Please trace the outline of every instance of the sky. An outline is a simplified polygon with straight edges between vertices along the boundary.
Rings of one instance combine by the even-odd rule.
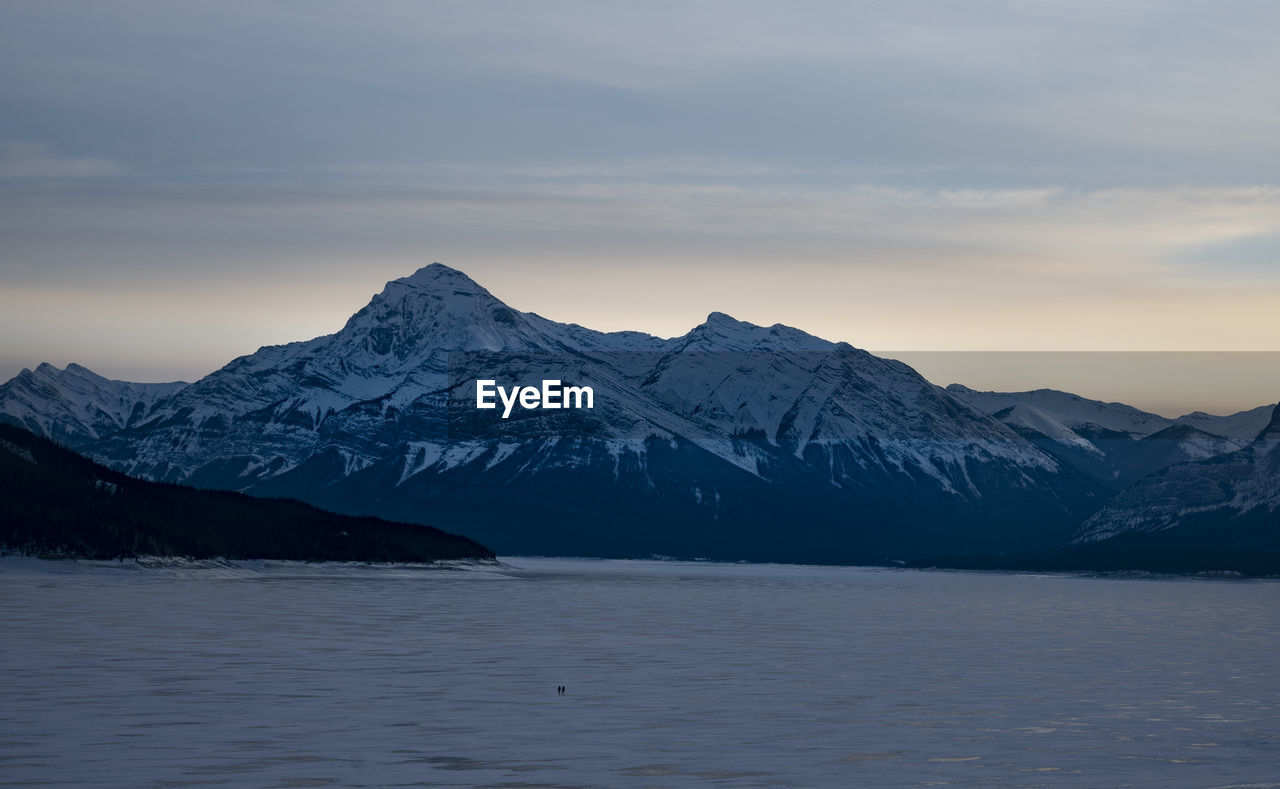
[[[760,324],[783,323],[879,352],[1174,352],[1186,381],[1203,383],[1209,352],[1280,352],[1280,4],[1269,2],[657,2],[187,2],[0,0],[0,381],[40,362],[78,362],[112,378],[190,381],[255,348],[334,332],[386,282],[436,260],[463,270],[514,307],[600,329],[681,335],[715,309]],[[1160,408],[1225,412],[1280,400],[1280,378],[1252,371]],[[1015,365],[993,378],[987,368],[946,370],[974,388],[1040,385]],[[1103,397],[1120,372],[1104,365],[1066,389]]]

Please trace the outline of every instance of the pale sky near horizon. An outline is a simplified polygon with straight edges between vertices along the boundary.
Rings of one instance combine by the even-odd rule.
[[[681,335],[715,309],[761,324],[784,323],[862,348],[908,351],[1280,351],[1280,5],[1268,2],[708,3],[458,2],[310,3],[5,0],[0,18],[0,381],[40,362],[79,362],[109,377],[138,380],[193,379],[256,347],[334,332],[386,282],[437,260],[463,270],[514,307],[597,328]],[[1186,400],[1160,408],[1222,410],[1280,400],[1280,378],[1222,375],[1218,393],[1202,391],[1206,368],[1188,365]],[[1080,386],[1043,383],[1101,397],[1109,372],[1081,373]]]

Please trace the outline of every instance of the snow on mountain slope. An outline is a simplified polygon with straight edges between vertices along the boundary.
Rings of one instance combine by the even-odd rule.
[[[389,404],[405,404],[447,385],[448,353],[458,351],[595,350],[658,348],[660,339],[632,332],[608,334],[560,324],[511,309],[462,273],[437,263],[388,284],[337,333],[302,342],[265,347],[251,355],[241,357],[203,379],[165,405],[168,415],[190,407],[193,420],[213,415],[239,416],[275,404],[286,404],[287,410],[315,416],[315,422],[353,403],[391,397]]]
[[[1271,404],[1225,416],[1214,415],[1198,411],[1178,417],[1175,423],[1188,425],[1206,433],[1231,439],[1241,446],[1251,442],[1270,421],[1276,406]]]
[[[857,463],[899,473],[909,466],[954,490],[947,464],[962,468],[969,459],[1053,472],[1057,463],[997,423],[959,406],[908,367],[780,325],[761,328],[716,312],[684,336],[663,340],[636,332],[602,333],[511,309],[460,272],[435,263],[385,287],[337,333],[309,341],[263,348],[200,380],[161,405],[145,427],[103,442],[98,454],[132,472],[172,480],[188,479],[203,469],[224,480],[233,469],[245,488],[290,470],[326,448],[342,457],[344,474],[379,462],[395,443],[432,440],[442,448],[452,429],[476,438],[507,440],[519,428],[523,439],[555,437],[558,423],[546,420],[497,423],[467,407],[470,392],[450,384],[495,374],[492,365],[513,381],[567,376],[594,385],[601,405],[589,418],[591,434],[602,439],[684,438],[751,474],[760,474],[760,452],[733,439],[761,433],[801,457],[811,441],[845,442],[856,448]],[[477,458],[440,451],[435,469]],[[861,445],[877,441],[875,452]]]
[[[669,343],[672,347],[647,375],[642,387],[671,410],[732,435],[759,435],[802,459],[810,449],[831,456],[838,446],[860,468],[847,471],[856,476],[875,467],[892,474],[911,468],[934,479],[945,491],[958,492],[952,472],[964,480],[966,463],[998,461],[1044,471],[1057,471],[1057,463],[998,423],[960,406],[906,365],[781,326],[760,327],[714,312],[705,323]],[[973,495],[972,485],[966,480],[962,487]],[[833,480],[843,477],[832,468]]]
[[[1064,539],[1095,500],[1096,488],[997,420],[967,406],[905,365],[783,326],[758,327],[717,312],[686,334],[666,340],[635,332],[603,333],[514,310],[457,270],[434,264],[390,283],[333,335],[257,350],[159,401],[144,415],[92,443],[91,454],[114,467],[149,478],[304,499],[333,509],[424,521],[447,516],[499,549],[620,552],[705,551],[733,557],[725,546],[752,543],[751,555],[767,557],[778,527],[810,546],[791,557],[810,561],[837,545],[849,560],[937,551],[1001,550]],[[475,380],[528,385],[552,378],[595,388],[594,409],[498,412],[475,409]]]
[[[345,454],[351,466],[358,469],[379,458],[383,450],[376,435],[395,414],[416,408],[427,413],[423,427],[430,434],[443,432],[451,352],[534,352],[584,353],[657,348],[662,340],[636,332],[602,333],[512,310],[462,273],[437,263],[390,283],[336,333],[301,342],[267,347],[229,363],[162,404],[150,420],[154,427],[100,447],[102,457],[135,473],[175,480],[186,478],[212,458],[240,457],[249,485],[262,474],[279,473],[328,445]],[[239,420],[249,426],[238,431],[230,427]],[[320,428],[333,420],[328,435]]]
[[[1147,435],[1170,426],[1172,420],[1120,403],[1107,403],[1052,389],[1045,389],[1023,392],[980,392],[958,384],[952,384],[945,388],[947,392],[985,413],[990,414],[1020,404],[1032,406],[1072,431],[1078,432],[1092,427],[1140,436]]]
[[[1127,433],[1134,437],[1148,436],[1176,425],[1186,425],[1209,435],[1231,439],[1237,448],[1249,444],[1270,420],[1275,406],[1266,405],[1226,416],[1220,416],[1198,411],[1171,420],[1121,403],[1107,403],[1056,390],[1044,389],[1022,392],[1003,392],[977,391],[960,384],[952,384],[945,388],[952,395],[987,414],[996,414],[1012,407],[1024,406],[1031,407],[1068,430],[1095,433],[1099,430]],[[1026,412],[1014,411],[1020,420]],[[1035,427],[1028,421],[1027,427]]]
[[[1222,436],[1206,432],[1187,424],[1179,423],[1165,429],[1144,437],[1139,443],[1148,446],[1157,445],[1163,442],[1176,446],[1176,451],[1181,455],[1174,462],[1197,461],[1236,451],[1245,443]]]
[[[1197,412],[1174,421],[1119,403],[1105,403],[1054,390],[1007,393],[976,391],[954,383],[946,391],[1004,423],[1065,464],[1097,480],[1115,491],[1149,474],[1172,465],[1232,452],[1250,443],[1266,420],[1260,418],[1260,408],[1223,418]],[[1271,407],[1263,407],[1269,419]]]
[[[1078,544],[1101,541],[1127,534],[1162,532],[1190,525],[1213,530],[1243,518],[1252,518],[1273,536],[1280,532],[1280,406],[1276,406],[1268,424],[1255,440],[1243,449],[1202,460],[1172,466],[1141,480],[1113,497],[1105,507],[1085,521],[1072,541]]]
[[[39,434],[76,447],[147,419],[157,403],[188,386],[185,382],[159,383],[137,383],[109,380],[73,362],[62,371],[45,362],[34,370],[26,369],[0,387],[0,415]]]
[[[1028,403],[1020,402],[995,412],[993,416],[1010,427],[1021,428],[1025,431],[1054,440],[1070,447],[1098,456],[1105,454],[1094,443],[1076,433],[1051,415]]]

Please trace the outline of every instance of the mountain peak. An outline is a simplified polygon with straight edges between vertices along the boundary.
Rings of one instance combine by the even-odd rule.
[[[110,380],[86,367],[82,365],[73,362],[66,365],[66,368],[62,371],[64,375],[74,375],[97,382],[106,383]]]
[[[43,378],[64,381],[75,378],[86,379],[91,382],[100,383],[109,383],[108,379],[81,365],[73,362],[60,369],[54,365],[43,361],[32,371],[26,371]]]
[[[700,343],[709,341],[719,344],[728,341],[732,343],[742,342],[764,331],[763,327],[747,322],[740,321],[725,313],[716,311],[710,313],[704,322],[694,327],[686,336],[692,338],[697,338]]]
[[[478,309],[483,310],[495,307],[506,309],[491,293],[464,273],[439,263],[432,263],[407,276],[387,282],[383,290],[373,298],[369,305],[352,317],[353,321],[372,310],[378,315],[378,322],[385,322],[392,314],[411,321],[445,313],[469,314]]]
[[[726,313],[716,311],[712,311],[707,317],[704,323],[708,325],[729,325],[734,326],[744,324]]]
[[[831,350],[837,345],[781,323],[766,327],[745,321],[740,321],[725,313],[716,311],[709,314],[705,321],[692,329],[682,338],[685,348],[693,350],[732,351],[742,351],[754,348],[779,351],[788,350]]]
[[[438,262],[419,269],[409,276],[390,281],[365,307],[351,317],[335,339],[347,366],[369,370],[377,368],[379,376],[399,369],[407,360],[416,366],[425,355],[447,351],[528,348],[538,345],[535,331],[530,328],[523,314],[509,307],[464,273]]]
[[[417,270],[408,276],[390,281],[388,285],[398,284],[429,288],[446,286],[458,290],[473,292],[487,292],[477,283],[463,272],[440,263],[434,262]]]

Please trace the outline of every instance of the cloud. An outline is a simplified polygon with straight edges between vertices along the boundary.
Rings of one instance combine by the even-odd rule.
[[[1266,32],[1280,26],[1280,9],[1272,4],[992,3],[980,15],[953,3],[717,3],[683,4],[556,2],[317,4],[307,13],[255,3],[161,3],[124,0],[71,10],[60,4],[13,4],[0,11],[0,68],[15,77],[0,85],[0,137],[43,140],[63,151],[86,147],[132,168],[156,164],[193,178],[208,167],[242,165],[298,170],[363,162],[391,167],[435,158],[541,168],[576,158],[615,161],[711,157],[819,172],[849,167],[931,171],[955,189],[991,184],[1019,188],[1046,182],[1091,188],[1280,180],[1280,81],[1258,79],[1280,69],[1280,58]]]
[[[0,179],[57,178],[78,178],[117,175],[123,172],[123,168],[111,160],[98,157],[76,157],[59,155],[50,145],[9,141],[0,143]]]
[[[1172,281],[1229,288],[1237,280],[1221,264],[1238,242],[1280,231],[1280,189],[1268,187],[1201,187],[1085,190],[1052,184],[1031,188],[909,187],[876,181],[811,183],[807,172],[740,167],[717,160],[682,160],[673,176],[671,161],[533,168],[466,167],[456,164],[397,171],[327,172],[319,182],[268,179],[211,181],[194,188],[165,183],[103,181],[96,189],[12,189],[0,198],[0,233],[5,239],[10,282],[212,281],[241,277],[284,281],[299,277],[360,281],[348,273],[356,260],[388,279],[434,259],[506,269],[546,264],[659,269],[673,260],[714,272],[776,260],[792,267],[803,281],[836,267],[848,272],[892,272],[907,293],[929,279],[1008,290],[1043,302],[1062,290],[1133,295]],[[1280,270],[1254,265],[1248,283],[1280,287]],[[416,181],[422,172],[433,173],[426,184]]]
[[[130,293],[139,317],[153,300],[263,327],[265,318],[237,314],[236,292],[257,292],[277,311],[272,333],[337,320],[383,282],[435,259],[461,267],[519,307],[602,327],[681,332],[713,307],[768,323],[780,320],[871,347],[929,347],[943,337],[954,347],[1280,347],[1267,302],[1280,295],[1280,269],[1267,263],[1280,233],[1280,82],[1258,76],[1280,73],[1278,5],[996,1],[982,10],[941,0],[882,3],[711,1],[697,4],[568,2],[312,3],[307,9],[247,2],[65,4],[17,1],[0,7],[0,140],[0,234],[6,290],[39,294],[27,317],[64,320],[57,291]]]

